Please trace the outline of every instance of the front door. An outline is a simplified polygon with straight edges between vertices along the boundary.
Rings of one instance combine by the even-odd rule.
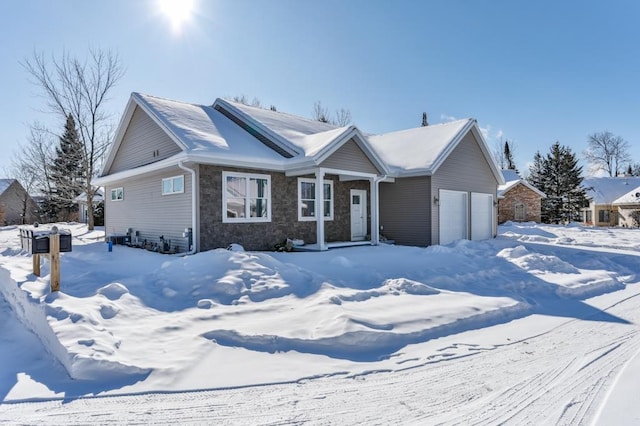
[[[350,192],[351,202],[350,200],[351,208],[351,241],[360,241],[365,240],[367,232],[367,190],[358,190],[352,189]]]

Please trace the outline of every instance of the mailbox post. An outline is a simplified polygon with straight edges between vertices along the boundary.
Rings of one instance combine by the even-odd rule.
[[[52,226],[51,233],[49,236],[49,245],[50,267],[50,284],[51,292],[60,291],[60,235],[56,226]]]
[[[20,229],[21,244],[22,248],[30,252],[32,256],[33,273],[37,276],[41,276],[41,264],[40,266],[41,255],[48,255],[50,262],[50,286],[52,292],[60,290],[60,252],[72,252],[72,236],[70,232],[66,231],[60,232],[56,226],[53,226],[50,231],[41,231],[35,232],[31,230],[24,229]]]

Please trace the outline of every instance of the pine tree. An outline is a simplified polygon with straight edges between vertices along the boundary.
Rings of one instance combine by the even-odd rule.
[[[67,115],[64,132],[59,141],[59,145],[56,149],[55,157],[50,168],[51,171],[52,189],[49,195],[49,208],[53,217],[57,217],[58,220],[71,220],[73,215],[77,208],[74,200],[82,191],[84,180],[82,162],[82,154],[83,150],[78,135],[74,119],[71,115]]]
[[[509,140],[505,141],[504,150],[504,158],[506,162],[506,169],[513,170],[517,172],[518,172],[513,157],[509,144]]]
[[[539,189],[541,189],[543,185],[544,161],[539,151],[537,151],[534,156],[533,163],[529,167],[529,174],[527,180],[530,184]]]
[[[537,152],[532,167],[536,169],[536,177],[531,173],[529,182],[533,184],[539,183],[535,186],[548,196],[542,200],[542,209],[541,214],[543,222],[552,223],[565,223],[580,219],[580,212],[586,201],[586,194],[581,185],[582,181],[582,168],[578,166],[578,160],[568,147],[562,146],[557,142],[552,145],[549,152],[544,159]],[[539,168],[541,165],[541,174]]]

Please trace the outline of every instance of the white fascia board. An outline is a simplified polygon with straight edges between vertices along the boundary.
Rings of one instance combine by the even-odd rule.
[[[249,169],[267,170],[281,172],[285,172],[286,168],[284,161],[276,161],[272,162],[266,161],[255,161],[232,157],[226,158],[214,157],[205,155],[191,154],[186,155],[187,161],[189,161],[201,164],[235,167]]]
[[[471,129],[478,142],[486,160],[498,182],[498,185],[506,184],[504,177],[491,152],[486,141],[483,136],[480,130],[476,120],[474,118]]]
[[[139,176],[144,174],[161,170],[173,166],[177,166],[182,161],[188,161],[186,154],[180,153],[163,160],[143,166],[125,170],[115,173],[95,178],[91,181],[96,185],[103,186],[113,182],[125,180],[132,177]]]
[[[319,153],[314,156],[314,163],[318,165],[325,161],[329,157],[333,154],[348,141],[353,138],[358,146],[364,153],[365,155],[383,175],[388,175],[389,171],[385,164],[370,147],[368,142],[359,129],[355,125],[351,125],[347,130],[337,137],[329,144],[322,149]]]
[[[338,169],[318,167],[308,167],[292,170],[288,170],[284,173],[287,177],[291,177],[315,174],[319,170],[325,174],[329,174],[353,178],[352,180],[373,179],[377,178],[378,174],[360,172]]]
[[[103,174],[111,167],[115,158],[115,155],[120,146],[133,114],[138,103],[136,102],[132,93],[128,101],[115,133],[114,138],[110,146],[108,154],[105,162],[100,173]]]
[[[166,133],[183,151],[187,151],[188,147],[167,125],[164,120],[160,119],[155,113],[139,95],[138,93],[131,94],[137,101],[137,103],[144,112]]]

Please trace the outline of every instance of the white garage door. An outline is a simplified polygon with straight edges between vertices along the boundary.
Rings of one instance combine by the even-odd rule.
[[[459,239],[466,239],[468,226],[468,192],[445,190],[439,190],[439,244],[443,245]]]
[[[478,193],[471,193],[471,240],[483,240],[493,238],[493,198],[492,194]]]

